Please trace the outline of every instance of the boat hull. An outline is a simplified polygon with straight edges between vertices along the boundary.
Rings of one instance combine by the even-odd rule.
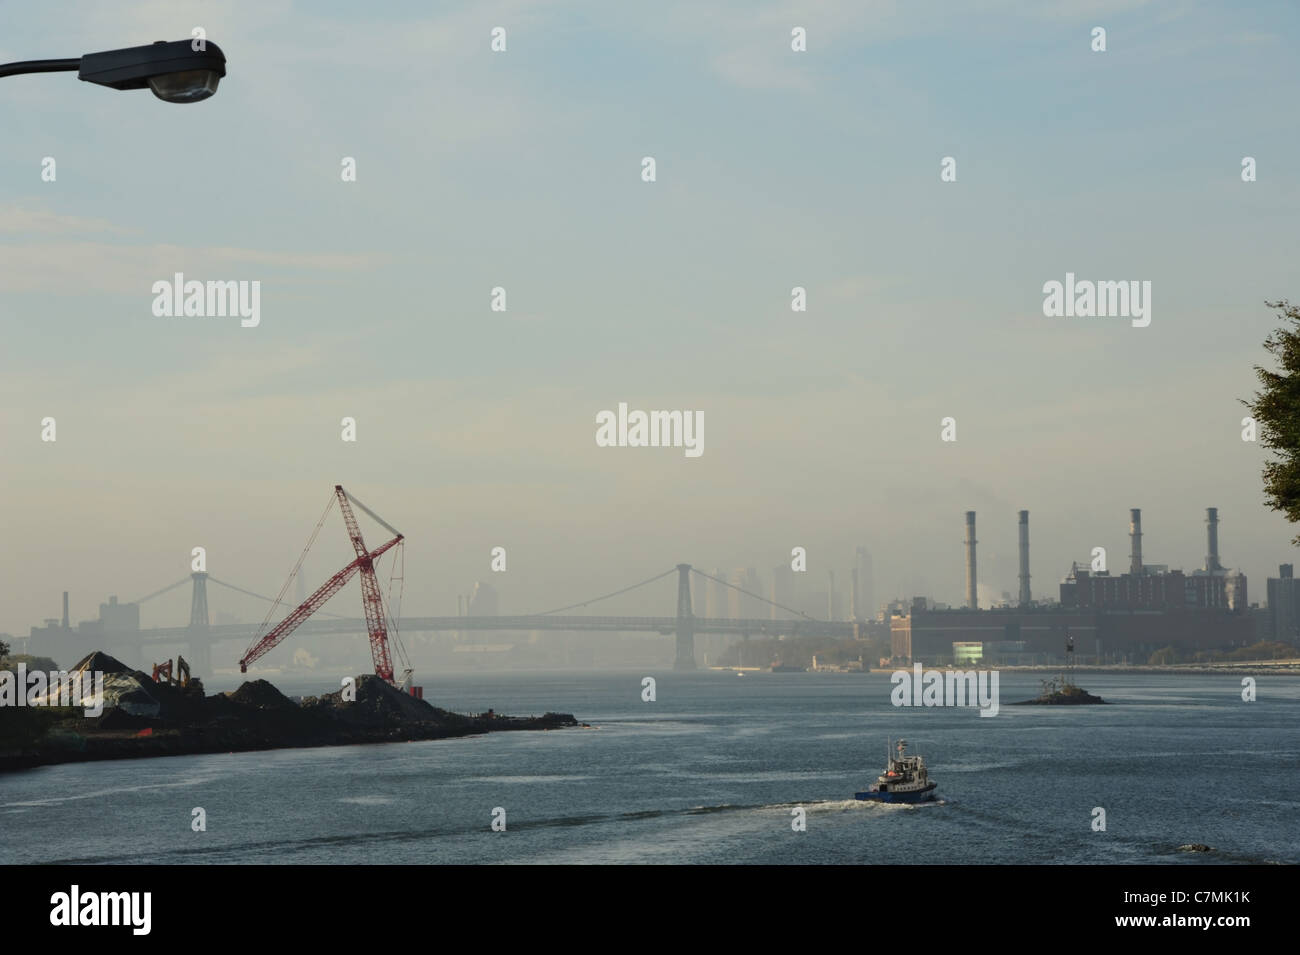
[[[887,803],[898,803],[913,804],[933,800],[935,796],[934,792],[937,787],[935,782],[922,789],[902,792],[881,791],[871,790],[855,793],[855,799],[862,801],[875,801]]]

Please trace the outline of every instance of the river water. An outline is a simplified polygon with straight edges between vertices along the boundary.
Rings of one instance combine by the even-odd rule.
[[[513,732],[453,740],[70,764],[0,776],[0,863],[615,863],[1300,863],[1300,678],[1260,677],[1256,702],[1242,702],[1239,677],[1090,675],[1079,682],[1114,705],[1083,707],[1019,707],[1006,704],[1037,694],[1036,677],[1002,673],[999,715],[982,719],[973,708],[894,708],[888,674],[642,673],[483,673],[423,679],[426,699],[452,710],[511,713],[572,712],[593,728],[542,732]],[[925,757],[941,799],[916,807],[861,804],[851,798],[882,770],[888,739],[901,736]],[[334,689],[338,684],[281,685],[291,694]],[[644,675],[656,677],[656,701],[641,700]],[[206,832],[190,829],[195,807],[206,813]],[[504,809],[505,831],[492,831],[494,809]],[[1105,809],[1105,831],[1094,831],[1095,807]],[[797,807],[804,809],[806,832],[792,829]],[[1187,843],[1208,844],[1212,853],[1178,851]]]

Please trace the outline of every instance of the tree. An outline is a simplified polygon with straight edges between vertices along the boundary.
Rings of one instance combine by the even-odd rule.
[[[1243,401],[1258,425],[1259,442],[1273,454],[1274,459],[1266,462],[1262,473],[1266,504],[1270,509],[1283,512],[1290,523],[1300,523],[1300,307],[1283,300],[1264,303],[1267,307],[1281,310],[1278,317],[1284,321],[1282,327],[1275,329],[1263,343],[1265,348],[1279,362],[1277,371],[1255,366],[1256,373],[1263,387],[1251,401]],[[1300,533],[1291,542],[1300,547]]]
[[[0,659],[5,658],[8,654],[10,649],[7,643],[1,640],[0,641]]]

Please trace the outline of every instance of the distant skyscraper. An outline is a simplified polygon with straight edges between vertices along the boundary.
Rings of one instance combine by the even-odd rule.
[[[475,585],[474,590],[469,600],[467,615],[472,616],[493,616],[498,614],[498,595],[492,585],[479,580]]]
[[[795,600],[795,573],[789,564],[783,564],[773,568],[770,598],[773,604],[779,604],[785,607],[793,607]],[[793,615],[789,612],[782,610],[775,606],[769,606],[769,615],[771,620],[787,619]]]
[[[727,588],[728,608],[728,616],[732,618],[739,618],[744,616],[742,605],[742,595],[737,588],[743,588],[745,584],[745,572],[743,568],[736,568],[727,576],[731,587]]]
[[[732,591],[716,580],[705,580],[705,616],[716,619],[729,617],[729,605],[728,594]],[[708,572],[713,578],[724,579],[724,575],[720,569],[714,568]]]
[[[768,617],[768,605],[763,599],[765,589],[762,580],[755,568],[746,568],[746,580],[745,589],[756,596],[746,596],[746,616],[750,618],[759,619]]]
[[[870,620],[875,618],[877,610],[875,599],[872,561],[869,551],[863,546],[858,546],[855,551],[856,587],[854,606],[856,617],[863,620]]]
[[[768,618],[767,606],[760,597],[756,598],[748,594],[762,594],[762,584],[755,568],[735,568],[728,578],[733,587],[728,589],[728,616],[732,618]],[[746,594],[734,588],[740,588],[750,593]]]

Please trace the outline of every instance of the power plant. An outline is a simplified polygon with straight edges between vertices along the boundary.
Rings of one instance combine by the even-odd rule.
[[[1256,643],[1256,622],[1249,609],[1245,574],[1224,569],[1218,551],[1218,508],[1206,508],[1207,550],[1204,567],[1186,574],[1161,564],[1144,564],[1140,508],[1129,510],[1130,561],[1128,573],[1117,575],[1076,562],[1060,585],[1058,603],[1033,602],[1030,585],[1028,510],[1018,513],[1019,593],[1015,604],[980,610],[977,602],[976,512],[965,511],[965,605],[960,611],[933,606],[923,598],[914,598],[909,608],[894,611],[889,617],[891,656],[896,662],[917,660],[938,665],[994,660],[1010,664],[1047,662],[1060,656],[1067,637],[1072,638],[1082,660],[1143,663],[1156,651],[1171,645],[1181,650],[1210,650]]]

